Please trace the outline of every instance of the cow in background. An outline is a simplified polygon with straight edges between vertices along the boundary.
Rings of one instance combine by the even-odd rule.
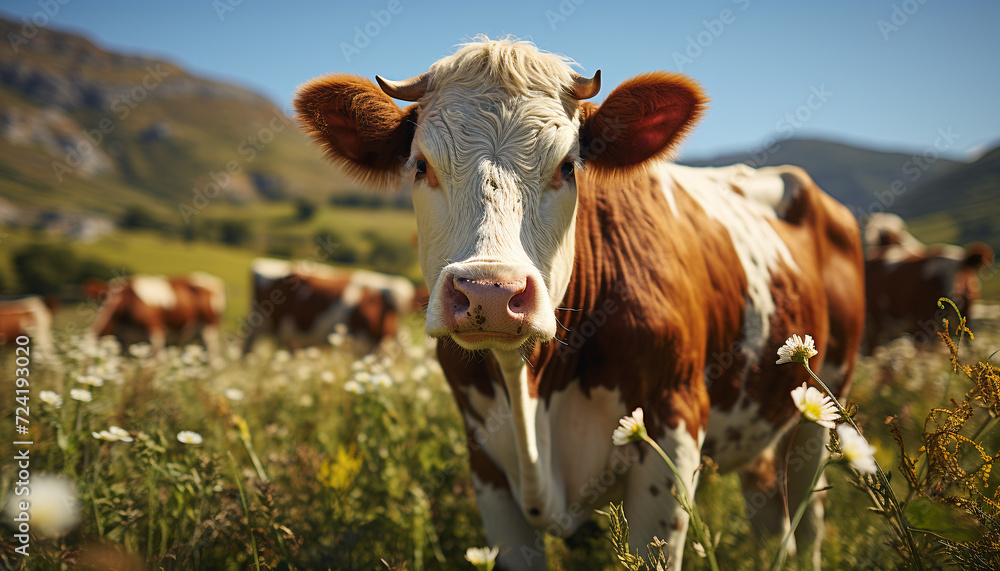
[[[38,296],[28,296],[15,299],[0,300],[0,346],[14,345],[19,336],[28,336],[31,340],[31,345],[38,348],[43,354],[51,355],[53,348],[52,327],[53,315],[56,303],[55,298],[42,298]]]
[[[362,346],[373,348],[398,335],[400,317],[412,312],[415,293],[413,284],[405,278],[368,271],[337,268],[307,261],[292,262],[278,259],[261,258],[253,261],[251,270],[253,293],[251,312],[242,325],[240,332],[244,339],[243,354],[249,354],[258,335],[262,333],[274,334],[279,345],[293,349],[329,344],[329,336],[341,326]]]
[[[940,330],[941,318],[946,316],[953,322],[957,317],[948,314],[950,308],[942,310],[937,307],[938,298],[945,297],[952,299],[964,316],[969,317],[972,306],[979,298],[981,287],[980,272],[993,264],[994,254],[988,245],[978,242],[971,243],[964,247],[952,245],[928,245],[915,238],[908,230],[903,219],[894,214],[882,213],[872,215],[865,225],[864,236],[866,244],[865,258],[866,336],[864,351],[871,355],[876,347],[902,335],[912,335],[919,346],[936,337],[935,332]]]
[[[90,279],[84,286],[85,294],[103,301],[91,329],[93,336],[114,335],[125,349],[134,343],[149,342],[155,355],[167,344],[187,344],[199,335],[210,353],[217,354],[221,351],[220,322],[225,309],[226,299],[225,283],[220,279],[202,271],[180,276],[138,275],[116,278],[106,284]]]

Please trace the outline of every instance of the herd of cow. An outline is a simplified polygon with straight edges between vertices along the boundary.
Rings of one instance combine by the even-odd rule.
[[[701,117],[707,100],[696,82],[680,74],[648,73],[623,82],[599,106],[587,101],[601,89],[600,72],[589,79],[575,72],[563,57],[541,51],[527,41],[477,39],[407,81],[330,74],[301,87],[295,103],[299,120],[333,160],[359,181],[381,187],[412,186],[421,267],[428,286],[425,330],[438,340],[438,357],[466,425],[473,483],[488,542],[500,546],[500,568],[544,568],[544,532],[566,538],[608,500],[623,501],[633,553],[655,537],[666,540],[673,563],[679,566],[689,518],[672,493],[674,475],[652,454],[619,452],[609,436],[621,417],[641,406],[647,427],[693,490],[703,454],[740,475],[752,525],[764,535],[789,529],[788,506],[809,502],[791,543],[818,563],[823,529],[823,493],[811,493],[829,433],[817,424],[801,424],[789,392],[809,379],[801,367],[775,364],[776,350],[792,334],[812,334],[818,353],[810,362],[836,394],[846,395],[859,350],[925,326],[940,295],[952,297],[966,313],[979,292],[978,271],[993,262],[988,246],[926,247],[909,234],[897,216],[873,216],[867,223],[865,252],[856,219],[797,167],[691,169],[668,161],[671,151]],[[414,287],[404,279],[301,262],[259,260],[253,264],[253,304],[239,331],[245,353],[264,331],[291,348],[323,343],[338,324],[372,344],[396,334],[399,316],[414,309]],[[204,273],[181,277],[132,276],[110,283],[92,333],[116,335],[124,342],[184,342],[200,332],[209,348],[217,348],[224,285]],[[2,306],[5,340],[33,326],[37,337],[52,322],[42,302],[33,297]],[[785,458],[787,487],[780,486]],[[414,102],[402,109],[392,99]]]
[[[242,340],[242,354],[248,354],[259,334],[271,334],[280,346],[293,349],[326,345],[332,332],[344,327],[358,346],[370,349],[396,337],[401,318],[419,309],[428,300],[426,290],[403,277],[362,270],[338,268],[314,262],[258,258],[251,263],[252,300],[248,315],[238,323],[235,337]],[[902,335],[913,335],[919,340],[931,339],[941,320],[936,301],[949,296],[966,316],[981,288],[978,271],[993,265],[993,253],[987,244],[973,243],[966,246],[925,245],[908,232],[902,219],[890,213],[871,215],[865,228],[865,334],[862,351],[870,355],[876,347]],[[226,283],[208,273],[197,271],[187,275],[165,276],[141,274],[113,279],[110,283],[92,279],[83,284],[84,296],[101,305],[90,331],[94,337],[115,336],[124,347],[141,342],[149,343],[156,351],[168,343],[182,345],[200,338],[210,352],[221,351],[221,320],[226,307]],[[11,344],[18,335],[31,335],[41,350],[52,350],[53,300],[33,295],[0,302],[0,345]]]
[[[281,346],[293,349],[323,345],[335,330],[343,328],[363,347],[372,348],[397,335],[400,317],[414,311],[416,290],[408,279],[364,270],[337,268],[308,261],[291,262],[277,259],[260,258],[253,261],[251,268],[252,302],[249,313],[239,324],[237,338],[242,340],[243,355],[250,352],[259,334],[271,334]],[[84,295],[99,306],[89,330],[92,337],[114,336],[124,348],[137,343],[149,343],[154,354],[168,344],[184,345],[200,338],[208,351],[218,354],[222,346],[221,323],[226,307],[226,285],[221,279],[200,270],[186,275],[166,276],[141,274],[117,278],[108,282],[92,279],[83,284]],[[42,351],[52,349],[52,311],[44,298],[29,296],[0,303],[0,343],[11,344],[18,335],[29,335]]]

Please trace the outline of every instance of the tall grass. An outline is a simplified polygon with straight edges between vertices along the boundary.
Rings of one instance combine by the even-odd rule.
[[[198,348],[170,348],[159,358],[118,354],[111,342],[88,348],[79,337],[63,341],[55,359],[34,365],[31,377],[32,475],[64,474],[74,481],[80,509],[80,524],[60,537],[33,537],[30,558],[17,556],[10,528],[0,533],[0,567],[31,570],[67,568],[192,569],[473,569],[465,557],[467,548],[486,544],[471,488],[464,427],[430,347],[414,332],[413,339],[382,355],[358,357],[346,339],[337,347],[288,353],[263,344],[244,361],[232,353],[212,359]],[[898,470],[900,454],[892,430],[897,427],[925,494],[932,497],[938,483],[955,495],[940,473],[919,467],[940,465],[918,452],[926,443],[927,414],[962,402],[975,382],[949,363],[947,349],[917,351],[902,341],[860,365],[850,400],[860,404],[854,418],[877,449],[878,463],[895,473],[891,481],[897,497],[907,498],[912,488]],[[854,474],[838,464],[828,468],[827,538],[823,548],[824,565],[831,569],[889,569],[900,562],[881,516],[868,510],[867,498],[851,484]],[[747,520],[736,476],[719,474],[706,462],[695,499],[714,540],[720,569],[767,568],[778,549],[778,540],[758,541]],[[607,518],[596,516],[574,540],[548,539],[550,569],[617,569]],[[997,431],[991,427],[975,432],[995,411],[995,399],[973,399],[963,433],[990,455],[1000,449]],[[999,346],[996,324],[981,324],[963,350],[979,361]],[[936,545],[935,557],[974,558],[963,542],[940,543],[941,529],[919,534],[921,549]],[[0,495],[6,503],[16,479],[15,465],[3,461],[0,465]],[[124,427],[134,442],[102,441],[91,434],[114,426]],[[991,501],[1000,481],[995,471],[975,481]],[[982,465],[973,446],[960,444],[966,473]],[[688,541],[684,568],[708,569]],[[41,390],[56,391],[64,403],[58,408],[39,400]],[[0,418],[12,423],[13,398],[0,400]],[[201,434],[201,444],[184,444],[176,436],[182,430]],[[91,403],[72,399],[71,389],[90,389]],[[92,376],[104,380],[103,386],[87,386],[77,379]],[[13,384],[5,374],[1,394],[13,395]],[[0,355],[0,368],[13,370],[10,355]],[[997,529],[976,518],[974,530]],[[950,416],[937,412],[942,427]]]

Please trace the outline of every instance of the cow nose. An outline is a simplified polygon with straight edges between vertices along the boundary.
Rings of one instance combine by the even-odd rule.
[[[532,310],[532,296],[530,280],[525,276],[512,279],[474,279],[454,274],[444,285],[446,299],[453,313],[453,324],[456,330],[469,331],[480,331],[519,335],[523,333],[523,323]]]

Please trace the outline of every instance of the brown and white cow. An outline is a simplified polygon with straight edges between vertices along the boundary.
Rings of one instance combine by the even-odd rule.
[[[390,339],[395,339],[399,331],[399,318],[411,311],[414,300],[414,286],[407,278],[363,270],[337,268],[307,261],[291,262],[277,259],[259,258],[251,264],[253,299],[250,313],[241,326],[240,333],[244,340],[243,354],[249,353],[259,333],[273,333],[280,345],[294,349],[327,344],[331,333],[340,325],[363,346],[373,348]]]
[[[939,309],[936,302],[942,297],[950,298],[967,318],[981,291],[981,272],[994,264],[993,250],[982,242],[973,242],[964,247],[952,245],[927,245],[911,235],[902,219],[895,214],[879,213],[871,216],[865,224],[866,321],[864,349],[870,355],[877,346],[903,335],[911,335],[919,345],[936,338],[935,332],[940,330],[941,318],[946,317],[954,321],[950,308]]]
[[[155,355],[167,344],[185,344],[200,335],[208,351],[216,355],[220,350],[220,321],[225,310],[226,297],[225,284],[221,279],[203,272],[195,272],[183,276],[138,275],[114,278],[102,290],[94,280],[85,285],[88,295],[104,299],[90,330],[94,336],[114,335],[125,348],[136,343],[149,342]]]
[[[597,94],[601,82],[576,75],[563,57],[541,52],[528,42],[479,38],[411,80],[398,82],[336,74],[317,78],[300,89],[296,103],[299,118],[332,159],[362,181],[384,187],[411,185],[418,227],[420,260],[430,293],[426,324],[467,427],[474,487],[489,543],[501,546],[500,564],[506,568],[544,567],[544,532],[566,538],[610,499],[624,500],[633,550],[657,536],[667,540],[675,565],[680,565],[688,519],[670,491],[673,479],[662,460],[637,444],[615,449],[610,436],[622,416],[642,406],[649,432],[670,455],[693,490],[703,452],[726,470],[741,470],[754,526],[778,534],[788,526],[774,460],[790,445],[788,488],[792,510],[806,493],[820,461],[828,431],[810,423],[790,432],[800,417],[788,392],[807,379],[802,367],[775,366],[776,350],[792,333],[811,333],[820,352],[812,362],[835,391],[846,392],[863,326],[863,257],[858,226],[848,211],[820,190],[802,170],[793,167],[697,169],[675,165],[665,158],[702,115],[706,100],[696,82],[675,73],[648,73],[624,82],[599,105],[582,101]],[[822,501],[816,495],[795,537],[801,549],[817,556],[822,529]],[[416,102],[402,110],[389,97]]]
[[[5,300],[0,300],[0,346],[9,345],[14,345],[19,336],[28,336],[31,341],[31,346],[37,347],[43,354],[50,354],[53,348],[52,327],[53,316],[51,308],[54,301],[46,300],[38,296],[28,296],[20,298]]]

